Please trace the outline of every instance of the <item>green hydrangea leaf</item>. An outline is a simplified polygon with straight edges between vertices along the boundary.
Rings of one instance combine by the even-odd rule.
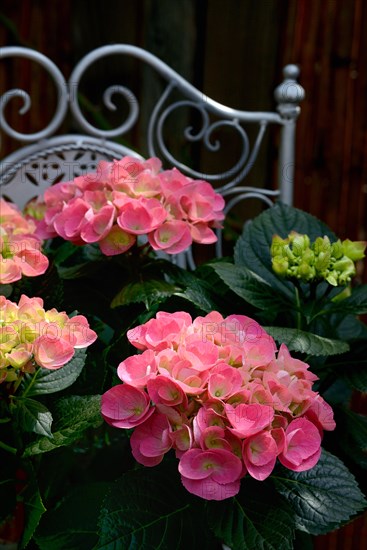
[[[207,287],[206,283],[197,279],[193,277],[188,286],[184,290],[175,292],[174,295],[178,297],[184,298],[201,310],[208,313],[219,308],[216,303],[213,299],[210,292]]]
[[[86,349],[76,349],[74,356],[67,364],[56,370],[51,370],[44,368],[40,368],[35,379],[33,375],[26,375],[22,388],[23,392],[28,396],[44,395],[58,392],[72,385],[80,374],[84,366],[86,357]]]
[[[242,482],[241,491],[235,498],[218,502],[208,502],[208,519],[215,534],[231,549],[242,550],[293,550],[294,528],[293,511],[274,489],[270,484],[256,481],[250,478],[245,478]]]
[[[142,468],[128,472],[115,483],[106,497],[101,513],[99,522],[100,530],[100,538],[97,546],[98,550],[134,549],[155,550],[159,548],[163,550],[180,550],[188,548],[199,548],[203,550],[210,550],[216,546],[210,530],[205,521],[204,507],[205,502],[189,494],[182,486],[177,469],[177,464],[175,460],[172,468],[168,467],[165,460],[161,467],[151,468]]]
[[[273,207],[268,209],[254,219],[251,223],[246,225],[243,234],[238,240],[235,247],[234,256],[235,264],[244,266],[257,274],[269,284],[274,290],[282,293],[291,300],[294,292],[292,283],[277,276],[272,269],[270,249],[273,236],[277,234],[284,239],[293,231],[309,235],[311,242],[320,236],[328,236],[331,241],[337,241],[336,237],[326,225],[311,215],[293,207],[278,203]]]
[[[273,473],[272,478],[279,493],[285,497],[294,510],[296,527],[313,535],[318,535],[326,533],[340,527],[365,508],[367,503],[353,475],[338,458],[323,450],[319,461],[312,469],[302,472],[295,472],[282,467],[278,471]]]
[[[211,266],[226,285],[236,294],[255,307],[262,309],[276,309],[279,311],[290,305],[288,300],[283,297],[283,295],[274,293],[273,288],[263,279],[255,273],[243,266],[239,265],[234,265],[230,263],[220,262],[209,265]]]
[[[362,285],[352,289],[351,295],[343,299],[336,301],[332,304],[331,311],[336,312],[340,311],[345,314],[352,313],[356,315],[361,315],[367,313],[367,285]]]
[[[214,293],[221,289],[216,288],[214,283],[205,279],[202,273],[198,268],[194,274],[173,264],[168,265],[170,266],[165,265],[165,269],[170,281],[177,285],[178,289],[174,292],[174,296],[182,298],[188,301],[199,309],[207,313],[218,309],[218,305],[216,300],[218,296]],[[212,271],[210,273],[214,274]]]
[[[340,354],[347,352],[349,349],[349,345],[345,342],[339,340],[335,340],[323,337],[307,332],[292,328],[272,327],[263,327],[279,344],[284,343],[290,351],[294,351],[316,356],[326,356]]]
[[[100,395],[93,396],[73,396],[60,399],[57,403],[54,410],[54,429],[52,434],[52,438],[44,437],[38,439],[27,446],[24,452],[23,456],[29,456],[50,451],[59,447],[70,445],[82,436],[83,432],[90,427],[97,427],[102,424],[102,418],[100,412]]]
[[[128,305],[132,303],[143,303],[148,310],[153,304],[158,303],[173,295],[178,288],[162,280],[148,280],[146,281],[142,281],[130,283],[124,286],[113,299],[111,305],[112,308]]]
[[[336,424],[336,436],[338,444],[347,456],[364,469],[367,469],[367,420],[366,416],[354,412],[345,408],[337,407],[339,408],[334,408]]]
[[[0,295],[5,296],[3,297],[8,298],[12,293],[13,289],[12,285],[8,284],[1,284],[0,287]]]
[[[46,509],[43,503],[40,492],[38,487],[37,480],[32,467],[30,463],[27,463],[25,472],[26,476],[24,483],[24,488],[21,493],[24,504],[25,526],[19,546],[20,550],[24,549],[30,541],[39,523],[41,518],[46,511]]]
[[[358,391],[363,392],[367,392],[367,359],[363,359],[358,366],[352,365],[346,370],[342,374],[343,379],[346,381],[349,386]],[[349,366],[348,363],[344,363]]]
[[[52,437],[51,428],[52,422],[53,420],[52,415],[45,405],[35,400],[27,398],[18,398],[14,404],[14,414],[20,430],[23,430],[27,432],[33,432],[45,436]]]
[[[337,327],[337,332],[338,338],[345,341],[356,340],[356,339],[367,340],[367,325],[351,314],[340,314],[340,321]]]
[[[97,527],[97,522],[101,504],[110,485],[107,483],[91,483],[77,487],[55,508],[47,512],[42,520],[34,538],[40,550],[83,550],[90,550],[96,546],[98,540]]]

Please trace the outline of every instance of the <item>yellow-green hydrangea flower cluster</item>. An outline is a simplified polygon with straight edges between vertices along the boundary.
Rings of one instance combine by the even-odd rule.
[[[365,258],[366,243],[362,241],[338,240],[332,244],[327,236],[318,237],[312,244],[308,235],[292,232],[284,239],[277,235],[273,236],[271,247],[272,266],[275,273],[281,276],[295,278],[307,283],[317,280],[325,280],[333,286],[346,285],[356,273],[355,261]]]

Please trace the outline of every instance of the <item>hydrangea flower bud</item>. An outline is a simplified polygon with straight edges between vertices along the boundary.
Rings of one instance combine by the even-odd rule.
[[[362,241],[355,241],[353,242],[347,239],[342,242],[342,248],[344,255],[351,259],[352,261],[356,261],[364,258],[365,256],[366,242]]]
[[[274,256],[272,260],[272,265],[273,269],[277,274],[281,276],[285,276],[287,273],[289,265],[288,259],[281,256]]]
[[[290,240],[287,238],[288,239],[283,239],[279,236],[278,235],[274,235],[272,240],[271,249],[271,255],[272,257],[279,256],[283,256],[284,254],[284,249],[285,245],[289,244]]]
[[[337,242],[332,243],[332,252],[331,254],[334,259],[335,257],[335,260],[340,259],[343,255],[343,247],[341,242],[339,238]]]
[[[306,235],[299,234],[295,232],[293,232],[289,235],[292,245],[292,251],[295,256],[302,256],[305,251],[310,248],[310,240],[308,236]]]
[[[328,236],[318,237],[312,244],[308,236],[292,232],[285,240],[277,235],[273,237],[271,246],[272,266],[275,273],[280,276],[298,279],[306,283],[325,280],[333,286],[344,285],[348,284],[356,273],[354,262],[364,257],[365,243],[361,241],[353,242],[348,240],[331,243]]]

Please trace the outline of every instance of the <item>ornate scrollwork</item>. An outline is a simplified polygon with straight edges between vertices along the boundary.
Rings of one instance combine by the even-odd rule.
[[[25,114],[31,108],[31,99],[29,95],[25,90],[15,89],[10,90],[1,95],[0,102],[0,128],[9,136],[24,142],[32,142],[47,138],[55,133],[64,119],[66,113],[68,108],[68,92],[66,83],[62,74],[56,65],[44,55],[33,50],[19,47],[8,47],[6,48],[0,48],[0,59],[4,59],[8,57],[22,57],[33,61],[44,67],[51,77],[56,87],[58,100],[55,113],[49,124],[41,131],[30,134],[25,134],[17,131],[8,124],[5,115],[5,109],[10,100],[17,97],[22,99],[23,104],[19,111],[21,115]]]
[[[250,149],[249,139],[247,133],[239,124],[237,120],[221,120],[211,123],[209,115],[204,104],[196,103],[189,100],[181,100],[171,104],[162,111],[156,121],[156,138],[160,154],[172,165],[178,167],[186,173],[194,178],[202,178],[212,182],[225,180],[234,176],[233,186],[237,179],[237,175],[242,171],[249,157]],[[201,116],[201,128],[195,132],[191,126],[186,127],[184,131],[184,135],[187,140],[191,142],[195,142],[202,141],[204,145],[209,151],[216,152],[220,149],[221,144],[219,140],[212,141],[213,132],[225,126],[234,129],[238,134],[241,140],[242,148],[239,160],[228,170],[215,174],[202,173],[182,163],[171,154],[166,145],[164,138],[164,126],[169,115],[181,107],[188,107],[196,110]]]
[[[104,138],[111,138],[121,136],[131,129],[137,121],[139,113],[139,103],[134,93],[126,87],[121,85],[116,85],[110,86],[103,92],[103,102],[107,109],[114,112],[117,108],[116,105],[112,100],[112,96],[117,94],[124,98],[127,102],[129,110],[128,114],[124,122],[115,128],[108,130],[103,130],[94,126],[87,121],[83,114],[79,104],[77,90],[80,83],[72,76],[69,82],[69,87],[74,89],[70,101],[70,109],[81,128],[89,134]]]
[[[251,198],[256,198],[269,206],[277,196],[287,204],[292,204],[295,127],[300,102],[304,97],[304,89],[298,84],[299,68],[290,64],[283,69],[284,79],[275,92],[278,112],[260,112],[238,110],[219,103],[205,95],[154,55],[140,48],[122,43],[96,48],[77,63],[67,83],[56,65],[42,54],[30,49],[21,47],[0,47],[0,59],[22,57],[40,65],[47,71],[56,86],[57,102],[55,113],[48,125],[40,131],[30,134],[20,133],[10,126],[5,113],[8,104],[16,98],[21,99],[22,104],[18,114],[23,115],[32,108],[31,98],[25,90],[13,88],[0,96],[0,129],[10,137],[29,144],[8,156],[0,166],[0,185],[9,197],[22,206],[27,198],[61,178],[68,178],[73,174],[59,173],[60,161],[70,165],[76,161],[82,171],[84,166],[93,169],[94,157],[88,155],[93,152],[100,158],[117,158],[127,154],[141,156],[131,150],[108,139],[121,136],[134,127],[139,115],[139,105],[136,95],[127,87],[120,84],[107,87],[103,94],[103,103],[108,110],[117,111],[116,94],[127,102],[128,109],[124,119],[117,127],[107,130],[94,127],[82,113],[78,95],[78,88],[83,77],[92,64],[112,55],[124,56],[137,59],[153,69],[168,85],[154,106],[149,119],[146,140],[148,156],[158,156],[192,177],[207,180],[216,184],[216,190],[227,198],[227,212],[239,202]],[[220,153],[223,141],[215,138],[216,131],[228,128],[234,131],[240,142],[239,156],[230,168],[214,174],[203,173],[179,161],[171,151],[165,140],[169,116],[182,108],[194,109],[198,116],[198,130],[188,124],[184,125],[183,135],[189,143],[201,143],[209,152]],[[271,191],[260,188],[240,187],[258,157],[268,123],[280,126],[278,190]],[[85,135],[73,135],[59,136],[54,135],[65,118],[68,108]],[[257,133],[250,140],[243,123],[256,125]],[[194,266],[191,249],[185,254],[188,265]],[[173,90],[181,96],[180,101],[172,94]],[[32,171],[40,170],[36,178]]]
[[[29,146],[7,157],[0,165],[0,182],[1,194],[22,207],[33,197],[44,192],[46,188],[59,181],[69,181],[75,177],[85,173],[95,171],[99,160],[111,160],[127,155],[133,155],[139,158],[143,157],[121,145],[110,142],[104,143],[95,138],[75,135],[61,136],[53,138],[53,144],[43,148]]]
[[[274,204],[274,200],[278,198],[280,193],[279,190],[273,190],[258,188],[247,186],[237,186],[239,187],[228,188],[221,193],[225,197],[232,195],[234,196],[226,201],[226,205],[224,210],[225,216],[239,203],[251,199],[256,199],[263,203],[268,207],[270,207]],[[216,243],[216,257],[223,257],[223,248],[222,229],[217,229],[216,232],[218,239]]]

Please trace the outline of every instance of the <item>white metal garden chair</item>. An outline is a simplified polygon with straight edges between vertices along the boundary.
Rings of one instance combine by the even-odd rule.
[[[283,70],[284,80],[275,90],[276,111],[242,111],[221,104],[203,94],[161,60],[147,51],[132,45],[117,44],[100,47],[90,52],[78,62],[67,83],[57,66],[43,54],[28,48],[8,46],[0,49],[0,59],[25,58],[43,67],[53,81],[57,91],[57,104],[53,117],[46,127],[39,131],[27,134],[18,131],[7,122],[7,105],[15,98],[20,98],[23,104],[19,112],[23,115],[33,105],[28,91],[19,89],[1,90],[0,105],[0,129],[2,133],[18,141],[21,147],[1,160],[0,175],[0,193],[21,207],[56,181],[68,181],[77,175],[94,170],[100,159],[112,160],[126,155],[141,156],[157,156],[162,160],[165,168],[176,167],[190,177],[204,179],[212,183],[227,200],[226,213],[240,201],[255,197],[270,207],[276,199],[292,205],[293,197],[295,153],[295,135],[296,123],[300,110],[299,104],[304,97],[304,91],[297,81],[299,70],[296,65],[286,65]],[[138,151],[113,140],[123,137],[138,123],[141,109],[136,93],[127,85],[120,83],[108,86],[103,95],[104,104],[108,110],[117,109],[113,101],[119,94],[127,103],[127,112],[124,122],[111,129],[102,129],[87,120],[80,102],[80,84],[85,74],[92,65],[111,56],[132,58],[155,71],[166,84],[163,92],[154,104],[148,118],[145,152]],[[238,159],[230,169],[216,174],[202,173],[173,155],[165,141],[165,127],[170,116],[181,108],[194,110],[200,123],[199,130],[194,130],[190,126],[185,129],[184,135],[188,142],[202,142],[206,148],[219,154],[220,143],[213,139],[213,134],[220,129],[230,129],[238,134],[242,150]],[[280,128],[278,159],[278,180],[271,189],[253,187],[245,184],[245,179],[258,157],[266,130],[271,124]],[[78,129],[77,133],[60,134],[60,129],[67,115],[71,117],[73,126]],[[249,124],[255,131],[255,139],[250,143],[247,131]],[[221,239],[218,240],[217,255],[221,255]],[[121,80],[127,77],[121,72]],[[188,260],[192,263],[192,258],[189,253]]]

